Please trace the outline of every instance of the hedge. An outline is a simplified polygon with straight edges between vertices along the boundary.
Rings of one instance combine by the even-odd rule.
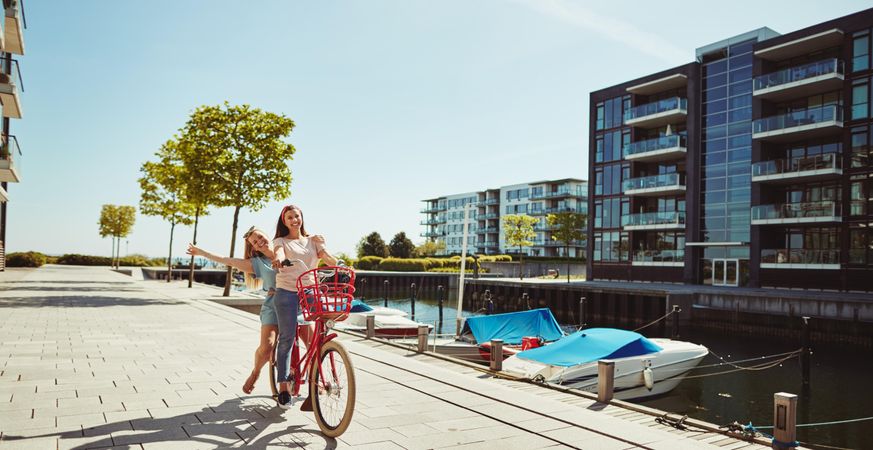
[[[397,258],[390,257],[381,260],[378,265],[378,270],[389,271],[421,272],[427,271],[431,265],[431,261],[429,259]]]
[[[47,263],[47,256],[38,252],[29,251],[27,252],[17,252],[6,255],[6,267],[39,267]]]
[[[365,256],[356,261],[354,266],[356,269],[365,270],[378,270],[379,264],[383,258],[376,256]]]

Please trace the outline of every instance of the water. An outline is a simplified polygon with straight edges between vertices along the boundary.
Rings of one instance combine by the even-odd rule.
[[[773,426],[773,394],[781,391],[799,395],[797,423],[801,424],[825,422],[873,416],[873,361],[870,351],[820,346],[813,349],[809,391],[805,393],[802,387],[799,358],[794,358],[776,367],[760,371],[739,371],[712,376],[684,380],[677,388],[662,397],[636,402],[644,405],[722,425],[736,421],[745,424],[751,422],[757,426]],[[733,361],[793,351],[799,349],[799,344],[775,342],[771,339],[697,331],[680,338],[703,345],[729,361]],[[839,425],[798,428],[798,440],[802,442],[856,449],[873,449],[873,420]],[[432,324],[438,320],[438,301],[428,298],[415,300],[416,320]],[[456,300],[452,299],[444,303],[444,320],[437,333],[455,333]],[[410,312],[411,303],[409,298],[389,298],[388,307]],[[729,366],[696,370],[692,375],[732,370]],[[701,366],[720,362],[715,356],[709,355],[701,362]],[[380,298],[367,298],[366,303],[383,306],[385,302]],[[464,317],[477,314],[470,311],[461,311]],[[753,361],[740,364],[746,366],[757,364]],[[772,434],[771,428],[762,431]]]

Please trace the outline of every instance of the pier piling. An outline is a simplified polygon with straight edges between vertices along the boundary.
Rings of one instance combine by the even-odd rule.
[[[366,314],[366,338],[371,339],[375,337],[375,316],[372,314]]]
[[[411,319],[415,321],[415,313],[416,291],[416,284],[412,283],[410,287],[411,309]]]
[[[389,280],[385,278],[383,285],[383,291],[384,307],[388,307],[388,296]]]
[[[428,326],[426,325],[420,325],[418,328],[418,342],[417,351],[420,353],[425,352],[427,348]]]
[[[797,446],[796,439],[796,428],[797,396],[794,394],[781,392],[774,394],[774,425],[773,448],[792,448]]]
[[[502,353],[503,339],[491,339],[490,358],[490,369],[493,371],[502,371],[503,351]]]
[[[607,403],[613,398],[614,382],[614,361],[608,360],[600,360],[598,363],[598,384],[597,391],[598,401],[602,403]]]

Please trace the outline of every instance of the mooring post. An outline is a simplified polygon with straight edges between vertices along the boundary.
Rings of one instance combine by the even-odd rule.
[[[441,325],[443,320],[444,291],[444,287],[442,285],[438,285],[437,288],[438,312],[438,319]]]
[[[428,326],[426,325],[418,325],[418,343],[417,351],[420,353],[425,352],[427,348]]]
[[[523,292],[521,297],[524,302],[525,302],[527,310],[529,310],[531,309],[530,302],[530,298],[527,292],[524,293]]]
[[[804,388],[808,388],[810,381],[810,347],[809,349],[810,341],[810,330],[809,321],[810,317],[804,316],[802,319],[802,332],[801,355],[802,383]]]
[[[416,290],[416,285],[415,283],[411,283],[410,290],[411,288],[411,319],[414,320],[415,318],[415,312]]]
[[[587,310],[587,300],[585,296],[581,296],[579,303],[579,312],[580,328],[586,326],[587,322],[586,318]]]
[[[493,339],[489,342],[491,343],[490,354],[490,369],[493,371],[501,371],[502,369],[503,353],[502,349],[503,343],[503,339]]]
[[[366,291],[365,287],[367,283],[367,278],[363,278],[359,281],[365,286],[363,287],[365,288],[361,289],[361,301],[365,301],[366,300],[364,292]]]
[[[366,314],[366,339],[372,339],[375,335],[375,315],[371,314]]]
[[[672,312],[671,323],[672,329],[671,334],[671,338],[674,339],[678,338],[679,334],[679,314],[681,310],[678,305],[672,305]]]
[[[383,285],[383,291],[384,307],[388,307],[388,298],[387,300],[388,295],[389,281],[388,279],[385,279]]]
[[[600,360],[598,363],[598,389],[597,393],[599,402],[604,403],[608,403],[613,398],[614,382],[614,361],[608,360]]]
[[[773,445],[774,448],[792,448],[797,446],[796,437],[797,395],[781,392],[774,394],[774,418],[773,422],[774,426]]]

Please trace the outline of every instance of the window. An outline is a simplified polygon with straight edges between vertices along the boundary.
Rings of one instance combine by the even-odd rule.
[[[851,264],[856,264],[860,265],[873,266],[873,227],[873,222],[869,223],[864,223],[852,226],[849,231],[849,255],[848,262]]]
[[[867,70],[870,68],[870,35],[869,31],[864,31],[855,34],[853,41],[853,48],[852,71],[855,72]]]
[[[866,79],[862,79],[854,81],[852,89],[852,100],[851,119],[854,120],[861,119],[869,117],[869,81]]]
[[[871,147],[869,137],[871,132],[865,125],[864,127],[857,127],[852,129],[851,144],[851,167],[865,167],[873,163],[873,155],[871,151]]]

